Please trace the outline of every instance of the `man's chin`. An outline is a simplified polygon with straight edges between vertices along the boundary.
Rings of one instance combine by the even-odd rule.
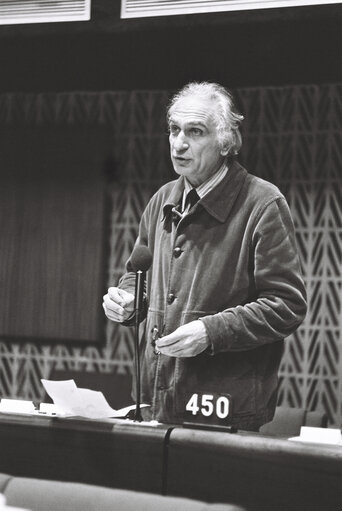
[[[177,163],[173,163],[173,165],[174,169],[177,174],[186,176],[191,175],[191,168],[188,167],[190,166],[182,165]]]

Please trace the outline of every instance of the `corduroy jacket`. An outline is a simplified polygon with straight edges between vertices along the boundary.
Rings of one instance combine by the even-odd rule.
[[[254,429],[272,419],[277,401],[278,371],[283,348],[283,339],[297,329],[306,314],[306,297],[296,245],[294,228],[288,205],[284,197],[274,185],[250,174],[235,161],[223,180],[194,206],[190,213],[180,219],[172,210],[180,203],[184,187],[183,176],[165,185],[151,198],[142,216],[136,245],[147,245],[153,254],[152,266],[148,272],[146,289],[147,313],[144,338],[141,344],[142,370],[142,402],[151,404],[152,417],[162,422],[182,422],[186,404],[193,393],[228,393],[232,401],[229,423],[241,429]],[[153,336],[170,334],[179,326],[200,318],[205,326],[211,344],[206,351],[192,358],[177,358],[155,353]],[[127,272],[120,281],[119,286],[133,293],[135,277],[128,260]]]

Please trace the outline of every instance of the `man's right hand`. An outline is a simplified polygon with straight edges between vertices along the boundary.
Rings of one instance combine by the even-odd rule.
[[[107,294],[103,298],[103,307],[106,315],[109,320],[115,321],[120,323],[126,320],[130,317],[134,310],[134,295],[122,289],[115,287],[110,287]]]

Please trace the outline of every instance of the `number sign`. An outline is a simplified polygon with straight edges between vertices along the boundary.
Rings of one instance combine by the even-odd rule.
[[[206,393],[199,392],[193,394],[186,398],[185,413],[186,421],[191,422],[213,424],[228,424],[231,414],[231,396],[228,394]]]

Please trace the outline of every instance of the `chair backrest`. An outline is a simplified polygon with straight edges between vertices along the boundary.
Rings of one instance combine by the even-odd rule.
[[[47,480],[31,478],[12,477],[0,474],[0,479],[5,478],[5,485],[2,489],[8,505],[19,507],[33,511],[130,511],[138,509],[153,511],[171,511],[179,509],[183,511],[244,511],[244,508],[230,504],[207,503],[202,501],[185,498],[173,497],[122,489],[109,488],[88,484]]]
[[[275,415],[272,421],[262,426],[259,431],[260,433],[265,435],[286,437],[297,436],[300,434],[300,430],[302,426],[323,427],[327,427],[327,417],[325,413],[317,412],[312,412],[301,409],[279,406],[276,409]]]
[[[306,413],[305,422],[305,426],[316,427],[322,427],[327,428],[328,426],[328,419],[327,414],[321,412],[309,411],[307,412]]]

